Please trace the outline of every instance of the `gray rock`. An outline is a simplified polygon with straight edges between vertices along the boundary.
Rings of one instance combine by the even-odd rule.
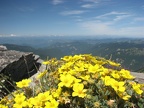
[[[3,86],[4,86],[11,91],[15,90],[14,89],[13,84],[16,84],[12,82],[15,82],[19,81],[25,78],[29,78],[38,72],[39,69],[41,65],[41,62],[39,58],[40,58],[39,56],[34,54],[31,52],[27,53],[29,52],[23,52],[12,50],[6,50],[7,48],[3,46],[0,51],[0,80],[2,83],[0,90],[0,97],[2,97],[8,94],[7,90],[2,87]]]
[[[131,72],[131,74],[135,77],[135,81],[139,83],[144,83],[144,73]]]
[[[20,51],[9,50],[11,51],[0,51],[0,73],[2,73],[7,76],[8,76],[14,81],[19,81],[25,78],[27,78],[31,76],[37,72],[37,70],[41,64],[38,62],[37,62],[39,58],[39,56],[35,55],[32,53],[18,52]]]
[[[6,46],[0,45],[0,51],[6,51],[7,50]]]

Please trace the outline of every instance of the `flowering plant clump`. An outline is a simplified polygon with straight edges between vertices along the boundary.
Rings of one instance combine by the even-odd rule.
[[[18,90],[14,92],[12,97],[8,96],[2,99],[0,103],[0,108],[6,108],[10,107],[19,108],[143,108],[144,98],[144,94],[143,92],[144,88],[144,84],[139,84],[134,81],[134,76],[131,75],[129,71],[121,68],[120,64],[99,57],[95,57],[91,55],[87,54],[82,54],[84,55],[64,56],[60,61],[54,58],[42,63],[48,66],[45,71],[40,73],[35,80],[31,81],[27,79],[21,81],[16,83],[18,88]],[[31,84],[31,86],[28,85]]]

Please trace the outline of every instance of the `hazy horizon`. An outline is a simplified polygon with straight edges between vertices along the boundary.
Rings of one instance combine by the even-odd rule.
[[[29,37],[28,38],[30,37],[31,39],[31,37],[38,38],[36,37],[41,38],[46,38],[44,37],[49,38],[47,37],[54,38],[62,38],[60,37],[65,38],[74,38],[72,39],[80,38],[95,39],[108,39],[106,38],[111,39],[119,39],[123,38],[134,39],[144,39],[144,37],[138,36],[126,36],[112,35],[12,35],[14,36],[8,35],[0,35],[0,38],[22,38],[20,37],[25,38]]]

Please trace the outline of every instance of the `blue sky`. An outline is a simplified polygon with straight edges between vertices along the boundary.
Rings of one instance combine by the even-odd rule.
[[[144,37],[144,0],[0,0],[0,36],[4,36],[8,35],[13,36],[46,36],[55,35],[62,36],[60,35],[69,36],[96,36],[105,35],[119,37],[117,36],[134,37]]]

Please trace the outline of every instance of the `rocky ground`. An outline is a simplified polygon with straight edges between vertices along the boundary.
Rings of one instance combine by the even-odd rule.
[[[144,73],[131,72],[132,75],[135,76],[135,80],[140,83],[144,83]]]

